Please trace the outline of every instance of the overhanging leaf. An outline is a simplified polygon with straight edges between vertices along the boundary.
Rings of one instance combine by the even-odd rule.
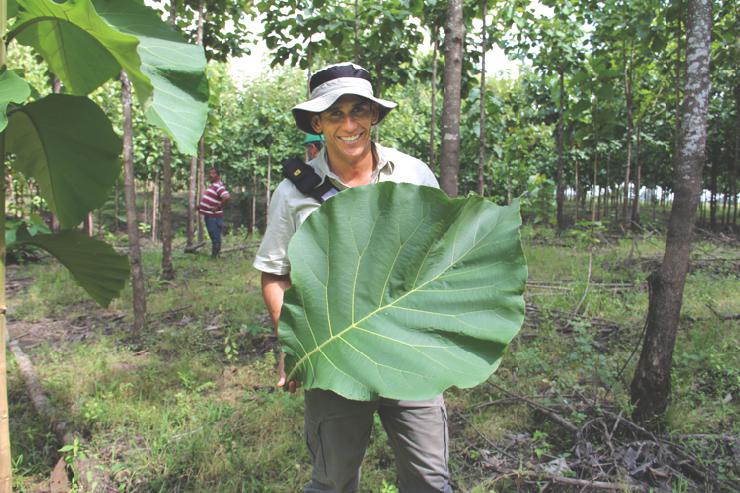
[[[23,44],[31,46],[43,56],[54,73],[59,76],[70,93],[80,95],[87,94],[125,69],[134,86],[137,97],[144,109],[148,120],[168,132],[182,152],[194,154],[206,120],[208,90],[205,74],[206,61],[202,47],[187,44],[179,34],[159,19],[154,11],[133,0],[70,0],[60,3],[50,0],[17,0],[22,9],[12,33]]]
[[[101,241],[91,238],[77,230],[68,230],[55,234],[39,234],[32,236],[25,232],[18,231],[17,242],[37,246],[47,251],[59,260],[71,273],[80,286],[98,303],[103,307],[107,307],[112,299],[118,296],[129,276],[129,266],[127,257],[119,254],[109,245]]]
[[[31,95],[31,89],[27,82],[14,72],[3,68],[0,72],[0,133],[4,130],[8,122],[6,113],[9,103],[22,103]]]
[[[24,106],[11,113],[6,134],[6,149],[17,156],[11,164],[13,168],[36,180],[42,196],[65,228],[79,224],[87,213],[104,203],[120,172],[121,140],[112,129],[110,122],[100,108],[86,97],[53,94]]]
[[[451,386],[471,387],[486,379],[497,368],[504,349],[518,331],[524,318],[523,290],[528,272],[517,232],[521,222],[518,203],[503,208],[479,197],[450,199],[440,190],[406,184],[384,183],[342,191],[313,213],[298,230],[289,246],[293,287],[286,292],[279,328],[289,378],[300,379],[306,388],[324,388],[351,399],[368,400],[379,396],[401,399],[426,399]]]

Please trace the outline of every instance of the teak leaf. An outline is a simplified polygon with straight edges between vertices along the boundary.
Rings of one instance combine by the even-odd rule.
[[[108,119],[101,109],[86,97],[53,94],[21,107],[11,113],[6,134],[6,150],[16,155],[10,166],[36,181],[41,194],[64,228],[73,227],[80,223],[88,212],[103,204],[120,173],[121,165],[119,157],[121,150],[121,140],[114,132]]]
[[[0,71],[0,132],[6,128],[8,120],[6,114],[9,103],[15,103],[19,104],[24,102],[31,94],[31,89],[27,82],[19,76],[13,71],[2,68]]]
[[[18,232],[16,241],[20,244],[35,245],[49,252],[61,262],[71,273],[75,279],[95,301],[104,307],[108,306],[111,300],[119,295],[129,276],[129,266],[127,257],[119,254],[108,244],[90,237],[78,230],[68,230],[55,234],[37,234],[31,237],[25,230]]]
[[[528,272],[518,230],[521,223],[518,203],[502,208],[480,197],[449,199],[441,190],[407,184],[384,183],[345,190],[322,205],[298,230],[289,246],[292,286],[286,293],[278,331],[286,354],[286,366],[289,378],[301,380],[305,388],[323,388],[354,400],[371,400],[379,396],[400,399],[427,399],[451,386],[470,387],[481,383],[498,367],[504,349],[521,327],[524,316],[523,290]]]
[[[205,73],[206,61],[202,47],[187,44],[179,34],[159,19],[154,11],[133,0],[69,0],[59,3],[52,0],[17,0],[21,9],[11,35],[23,44],[31,46],[44,57],[50,68],[63,82],[67,91],[76,95],[87,94],[109,79],[116,77],[121,69],[126,71],[135,88],[137,97],[149,121],[168,132],[182,152],[194,154],[206,122],[208,91]]]

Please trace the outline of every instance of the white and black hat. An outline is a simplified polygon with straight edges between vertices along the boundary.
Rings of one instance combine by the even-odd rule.
[[[352,63],[340,63],[321,69],[312,75],[309,83],[310,95],[309,100],[292,108],[292,112],[298,128],[307,133],[316,134],[311,125],[311,118],[314,114],[327,110],[337,99],[346,94],[351,94],[363,97],[374,102],[379,105],[379,116],[377,124],[381,122],[391,109],[397,107],[396,103],[375,97],[373,93],[372,80],[368,71],[361,67]]]

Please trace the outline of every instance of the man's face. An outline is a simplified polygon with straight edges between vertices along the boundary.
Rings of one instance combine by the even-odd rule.
[[[327,152],[331,159],[343,159],[351,161],[366,154],[370,150],[371,136],[371,127],[378,119],[379,112],[376,104],[364,98],[354,95],[344,95],[325,111],[313,116],[312,123],[314,130],[324,135]]]
[[[209,181],[212,183],[218,180],[219,179],[219,175],[218,172],[214,169],[209,169],[208,174]]]

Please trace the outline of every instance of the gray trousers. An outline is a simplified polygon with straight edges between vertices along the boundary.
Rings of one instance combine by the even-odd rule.
[[[368,445],[373,424],[373,415],[377,411],[394,450],[400,485],[400,493],[452,493],[448,469],[448,438],[446,410],[442,396],[426,401],[401,401],[385,399],[369,402],[348,400],[330,391],[315,389],[305,392],[305,427],[306,441],[313,464],[312,480],[304,489],[304,493],[353,493],[359,489],[360,467]]]

